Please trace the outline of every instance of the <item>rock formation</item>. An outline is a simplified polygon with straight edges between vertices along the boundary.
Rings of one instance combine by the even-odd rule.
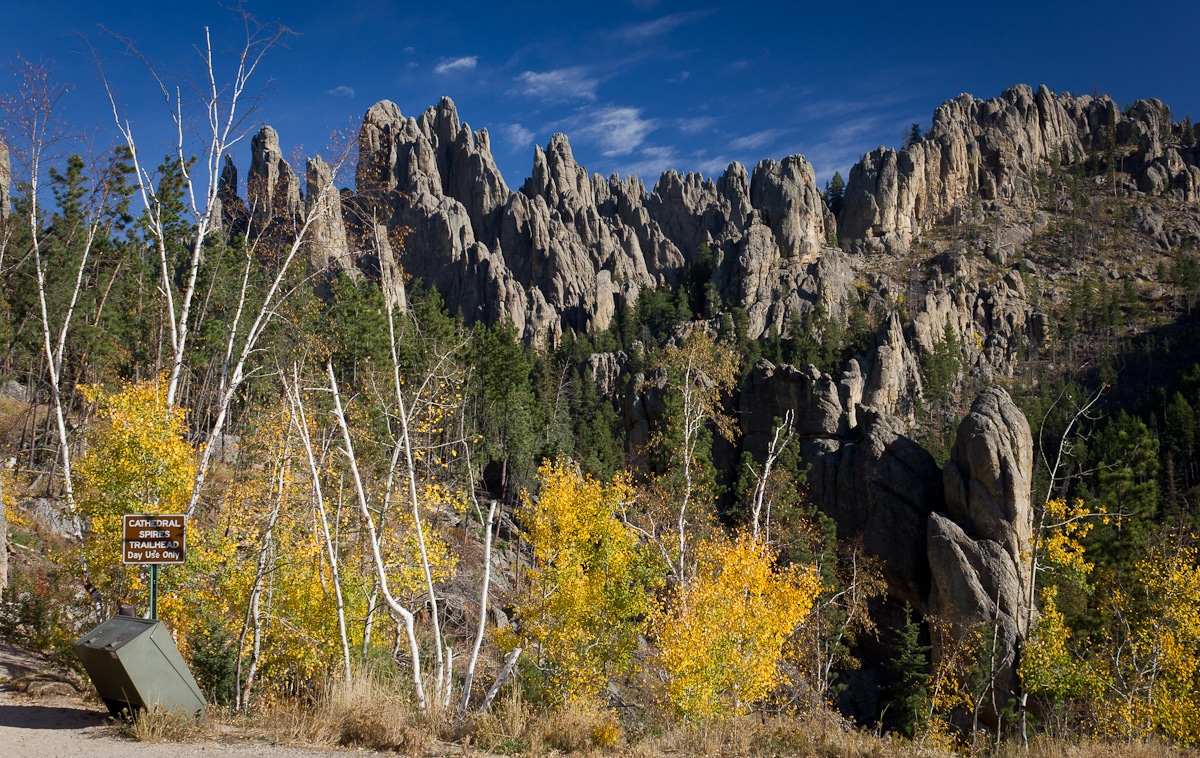
[[[247,177],[247,196],[252,218],[252,223],[264,228],[273,220],[291,220],[299,217],[302,206],[299,180],[282,153],[278,133],[269,126],[263,126],[251,141],[252,164]]]
[[[368,109],[360,131],[354,193],[337,199],[302,202],[297,178],[283,159],[277,133],[265,126],[254,139],[246,194],[258,228],[273,219],[295,218],[301,208],[320,215],[310,230],[306,249],[310,270],[352,271],[346,260],[369,274],[380,271],[377,240],[386,238],[402,272],[438,289],[470,321],[512,321],[527,340],[554,340],[565,329],[589,333],[606,329],[619,308],[634,302],[643,288],[674,284],[688,267],[707,255],[717,296],[749,311],[748,335],[755,339],[773,327],[786,334],[795,315],[807,313],[822,297],[842,301],[851,282],[847,267],[820,263],[837,249],[824,246],[834,235],[835,220],[826,208],[810,165],[799,156],[758,164],[752,180],[743,167],[733,163],[717,182],[667,172],[651,195],[639,179],[591,176],[575,161],[567,136],[556,133],[545,148],[535,148],[533,171],[517,193],[508,189],[491,156],[489,135],[461,123],[453,102],[445,98],[416,118],[404,116],[395,104],[384,100]],[[236,170],[230,164],[223,175],[221,200],[227,226],[236,224]],[[308,166],[309,196],[325,177],[315,162]],[[338,238],[340,213],[346,239]]]
[[[968,416],[960,423],[951,458],[941,471],[930,454],[897,431],[890,415],[855,398],[890,398],[886,391],[862,389],[871,385],[853,365],[838,382],[811,367],[805,371],[760,361],[742,386],[740,396],[743,448],[762,460],[776,423],[790,409],[795,415],[795,430],[800,439],[802,459],[808,466],[808,497],[814,505],[836,522],[839,540],[860,538],[865,549],[880,558],[891,600],[910,603],[920,614],[945,620],[958,633],[996,623],[1000,670],[995,683],[1000,693],[1014,692],[1016,653],[1028,633],[1032,512],[1030,497],[1033,459],[1029,425],[1003,389],[987,389],[977,397]]]
[[[851,170],[838,220],[839,237],[848,248],[863,251],[901,251],[930,226],[957,221],[972,213],[975,203],[997,201],[1014,208],[1032,209],[1036,195],[1035,183],[1038,173],[1058,162],[1073,163],[1093,153],[1120,163],[1119,169],[1131,173],[1142,192],[1177,194],[1182,200],[1195,201],[1200,183],[1200,165],[1195,151],[1168,144],[1164,137],[1172,134],[1166,106],[1158,100],[1140,100],[1123,114],[1109,97],[1056,95],[1044,86],[1035,91],[1027,85],[1019,85],[986,102],[965,94],[940,105],[924,138],[898,151],[882,147],[864,156]]]
[[[967,417],[960,423],[951,457],[942,472],[947,515],[934,514],[929,521],[928,558],[932,573],[930,609],[963,628],[996,623],[1000,650],[1007,651],[997,684],[1001,690],[1012,691],[1015,684],[1015,650],[1029,632],[1033,511],[1031,501],[1033,445],[1028,422],[1001,388],[987,389],[977,397]]]

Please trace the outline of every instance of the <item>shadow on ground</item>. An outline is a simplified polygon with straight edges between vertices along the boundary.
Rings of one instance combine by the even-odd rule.
[[[0,708],[0,727],[7,727],[33,729],[80,729],[103,725],[108,721],[108,715],[100,711],[81,708],[34,705],[22,705],[2,704]]]

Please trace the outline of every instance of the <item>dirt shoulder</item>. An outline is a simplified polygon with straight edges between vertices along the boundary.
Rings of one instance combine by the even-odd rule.
[[[210,756],[216,754],[234,756],[264,756],[275,758],[344,755],[349,751],[275,745],[240,734],[236,730],[218,725],[210,728],[213,736],[186,743],[160,744],[138,742],[122,735],[117,724],[99,702],[82,689],[79,680],[35,655],[0,642],[0,743],[3,753],[18,758],[47,758],[61,756],[93,756],[97,758],[137,758],[141,756]]]

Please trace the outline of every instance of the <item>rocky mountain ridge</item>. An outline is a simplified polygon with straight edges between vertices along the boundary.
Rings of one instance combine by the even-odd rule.
[[[1046,183],[1055,169],[1089,164],[1093,173],[1108,171],[1130,192],[1194,207],[1200,185],[1200,150],[1158,100],[1142,100],[1121,111],[1109,97],[1059,95],[1021,84],[986,102],[964,94],[939,106],[927,134],[900,150],[872,150],[853,169],[836,219],[803,156],[761,161],[751,172],[734,162],[716,180],[667,170],[650,192],[639,178],[591,175],[576,162],[565,134],[535,149],[533,171],[517,191],[509,188],[492,158],[488,133],[463,123],[449,97],[414,118],[385,100],[367,110],[359,134],[354,189],[313,199],[314,187],[329,186],[333,171],[315,158],[306,167],[307,200],[299,178],[283,158],[277,133],[265,126],[254,139],[244,202],[239,196],[236,167],[227,163],[220,194],[226,226],[240,231],[315,210],[306,246],[310,272],[323,281],[340,271],[380,280],[392,302],[403,301],[406,276],[434,287],[469,321],[511,321],[526,341],[556,344],[564,332],[600,333],[647,288],[676,286],[697,264],[711,269],[706,295],[716,312],[743,311],[747,338],[792,334],[818,306],[840,319],[854,303],[882,312],[903,303],[913,321],[904,337],[914,355],[928,355],[949,323],[969,354],[969,370],[985,376],[1010,375],[1015,351],[1030,340],[1044,340],[1048,320],[1013,270],[1029,240],[1046,229]],[[935,228],[971,226],[991,216],[987,254],[999,267],[985,278],[963,245],[934,247],[931,276],[915,282],[912,272],[891,277],[881,272],[879,253],[903,254]],[[1200,212],[1171,229],[1160,215],[1142,210],[1138,228],[1162,246],[1200,235]]]

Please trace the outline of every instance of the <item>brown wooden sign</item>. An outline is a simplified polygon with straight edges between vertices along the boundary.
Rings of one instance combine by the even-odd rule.
[[[150,515],[126,514],[123,518],[123,563],[128,564],[181,564],[185,562],[186,526],[186,514]]]

